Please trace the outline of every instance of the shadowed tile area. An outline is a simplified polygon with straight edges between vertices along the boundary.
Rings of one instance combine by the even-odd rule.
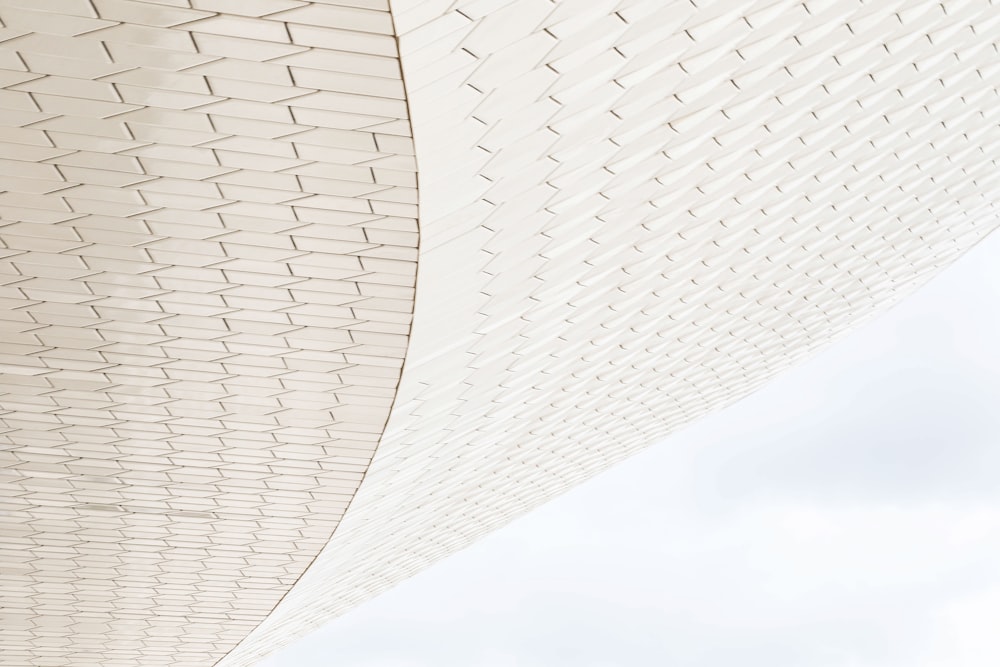
[[[394,397],[410,328],[417,245],[415,166],[391,17],[377,1],[362,7],[316,2],[194,0],[192,8],[120,0],[0,3],[0,221],[0,366],[0,506],[0,664],[7,666],[211,666],[263,619],[303,572],[334,531],[367,469]]]

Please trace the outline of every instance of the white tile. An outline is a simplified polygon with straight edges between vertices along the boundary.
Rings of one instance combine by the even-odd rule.
[[[337,45],[337,50],[369,55],[393,57],[397,55],[395,39],[389,35],[330,28],[319,26],[288,23],[288,30],[291,35],[293,43],[311,47],[330,48],[333,44]]]
[[[200,11],[185,8],[151,5],[147,3],[138,4],[129,0],[93,0],[93,6],[97,9],[99,18],[126,23],[133,23],[141,25],[163,27],[169,27],[194,21],[211,15],[210,12]]]
[[[226,14],[233,14],[245,16],[258,17],[293,8],[308,5],[304,0],[190,0],[193,8]]]
[[[375,11],[363,8],[338,6],[331,4],[311,3],[305,6],[268,15],[269,18],[290,23],[318,26],[391,36],[393,32],[392,20],[388,11]]]
[[[74,36],[97,30],[104,27],[114,25],[113,21],[103,20],[87,15],[40,11],[9,6],[3,8],[3,22],[7,27],[28,32],[34,32],[66,36]]]
[[[197,51],[203,54],[220,57],[227,57],[250,61],[263,62],[301,52],[307,50],[308,46],[284,43],[280,41],[262,41],[218,34],[198,33],[192,33],[193,42],[197,45]]]

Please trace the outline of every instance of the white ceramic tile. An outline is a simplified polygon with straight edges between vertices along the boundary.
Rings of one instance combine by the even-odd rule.
[[[337,3],[325,4],[315,2],[298,8],[272,14],[268,17],[279,21],[371,33],[391,36],[393,32],[392,20],[388,11],[376,11],[355,7],[337,6]]]

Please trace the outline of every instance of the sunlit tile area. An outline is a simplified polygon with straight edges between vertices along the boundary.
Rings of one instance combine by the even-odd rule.
[[[0,505],[0,664],[51,666],[213,665],[268,614],[329,539],[365,473],[393,400],[408,339],[417,256],[415,164],[391,18],[384,3],[258,0],[152,3],[121,0],[5,1],[0,4],[0,121],[3,142],[0,157],[0,278],[2,285],[0,416]]]
[[[740,398],[789,366],[896,302],[997,227],[1000,196],[999,8],[984,0],[931,3],[922,0],[705,2],[685,0],[517,0],[438,2],[392,1],[411,108],[420,174],[421,254],[414,329],[397,403],[367,479],[330,544],[273,615],[223,665],[252,665],[254,656],[346,610],[689,422]]]

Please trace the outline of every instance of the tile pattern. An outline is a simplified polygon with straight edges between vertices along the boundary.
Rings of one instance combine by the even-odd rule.
[[[240,666],[369,597],[685,424],[748,393],[778,372],[901,298],[997,226],[1000,197],[999,6],[986,0],[753,0],[392,0],[420,164],[421,266],[413,335],[397,402],[367,478],[329,546],[275,612],[221,666]]]
[[[415,166],[391,16],[381,0],[92,0],[0,0],[0,296],[3,300],[0,399],[0,665],[11,667],[211,666],[265,617],[327,542],[370,462],[395,394],[411,321],[417,245]]]

